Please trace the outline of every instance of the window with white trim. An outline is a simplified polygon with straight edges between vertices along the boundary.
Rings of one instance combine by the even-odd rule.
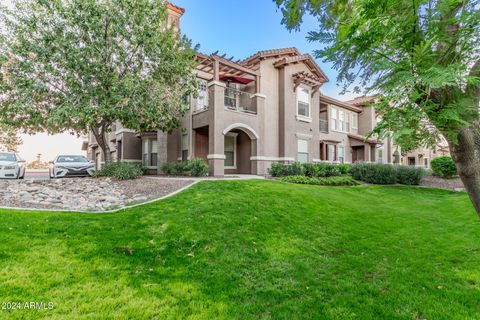
[[[430,159],[426,158],[424,160],[424,167],[427,168],[429,167],[429,160]]]
[[[333,107],[331,107],[331,129],[333,130],[337,130],[337,117],[338,109]]]
[[[150,158],[150,166],[157,166],[158,160],[158,147],[157,140],[155,139],[151,139],[153,140],[150,140],[151,145]]]
[[[345,147],[343,145],[339,145],[337,148],[338,157],[338,161],[341,163],[344,163],[345,161]]]
[[[350,112],[346,112],[345,117],[345,132],[350,132]]]
[[[200,79],[198,82],[198,94],[197,101],[196,110],[202,110],[208,108],[209,97],[208,96],[208,85],[206,80]]]
[[[297,115],[303,117],[310,118],[310,90],[306,88],[302,87],[298,87],[297,90]]]
[[[328,161],[336,161],[336,146],[332,144],[328,144],[327,147],[328,155]]]
[[[338,130],[341,131],[345,131],[345,112],[343,110],[339,110],[338,113]]]
[[[224,144],[224,148],[225,160],[224,162],[225,168],[235,169],[236,167],[236,134],[232,133],[228,133],[225,135]]]
[[[188,136],[187,134],[183,134],[181,138],[181,155],[182,161],[187,161],[188,159]]]
[[[377,148],[377,162],[379,163],[383,163],[383,148],[381,147],[379,148]]]
[[[297,142],[298,146],[297,147],[298,154],[297,155],[297,160],[301,163],[307,163],[309,160],[309,155],[308,140],[298,139]]]
[[[148,139],[144,139],[143,147],[142,162],[144,166],[148,166],[148,147],[149,141]]]
[[[354,129],[358,129],[358,115],[359,114],[355,113],[350,114],[352,115],[351,128]]]

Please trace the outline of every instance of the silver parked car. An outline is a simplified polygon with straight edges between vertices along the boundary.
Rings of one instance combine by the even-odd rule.
[[[58,155],[54,161],[50,162],[49,170],[49,174],[50,178],[73,177],[91,176],[95,174],[95,163],[88,160],[85,156],[79,155]]]
[[[25,165],[25,160],[21,159],[16,153],[10,152],[0,152],[0,178],[11,179],[24,179],[26,170]]]

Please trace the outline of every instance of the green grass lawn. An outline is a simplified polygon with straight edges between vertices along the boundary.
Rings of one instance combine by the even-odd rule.
[[[369,186],[339,187],[299,186],[272,181],[206,181],[164,201],[113,214],[88,214],[0,211],[0,302],[15,301],[54,302],[54,310],[0,310],[0,319],[340,319],[480,319],[480,223],[466,194],[432,189]]]

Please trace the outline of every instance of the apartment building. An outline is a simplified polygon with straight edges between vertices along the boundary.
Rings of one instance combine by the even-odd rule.
[[[365,137],[379,119],[373,107],[368,106],[368,99],[358,99],[346,103],[327,96],[322,90],[322,85],[329,80],[320,67],[310,55],[301,53],[295,48],[284,48],[258,52],[243,61],[234,61],[216,53],[209,55],[197,53],[198,65],[196,72],[199,83],[199,98],[189,100],[192,108],[182,120],[181,127],[169,134],[157,131],[136,133],[118,123],[113,128],[109,138],[113,159],[142,162],[151,174],[161,173],[162,163],[200,158],[209,163],[211,176],[221,176],[228,174],[250,174],[265,175],[273,162],[322,162],[350,163],[361,161],[392,163],[393,152],[391,141]],[[90,158],[96,161],[98,168],[102,163],[101,151],[91,133],[86,147]],[[178,27],[183,9],[169,5],[168,9]]]

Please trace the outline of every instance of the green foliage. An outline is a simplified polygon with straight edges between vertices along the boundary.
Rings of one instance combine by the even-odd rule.
[[[291,164],[276,163],[272,163],[271,167],[269,170],[269,174],[273,176],[274,177],[281,177],[295,175],[302,175],[306,174],[305,166],[298,162],[295,162]]]
[[[350,174],[351,164],[338,164],[337,166],[340,172],[340,174],[345,175],[346,175]]]
[[[425,170],[421,168],[410,167],[408,166],[397,165],[396,167],[395,165],[396,173],[396,177],[397,183],[407,185],[419,185],[421,182],[422,178],[425,174]]]
[[[431,167],[434,175],[447,179],[452,178],[457,175],[457,170],[454,162],[452,158],[448,156],[443,156],[433,159],[431,162]]]
[[[369,0],[348,1],[326,0],[275,0],[283,14],[283,24],[290,29],[299,29],[305,14],[312,14],[318,21],[318,29],[309,32],[308,40],[321,43],[320,49],[316,51],[316,56],[326,62],[331,62],[339,73],[337,80],[343,84],[345,92],[352,85],[358,84],[373,92],[377,92],[381,98],[375,105],[378,112],[382,114],[382,120],[373,133],[381,135],[393,132],[395,141],[406,151],[435,143],[440,132],[451,142],[457,142],[460,127],[470,125],[479,120],[480,78],[480,12],[477,0],[455,1]],[[353,91],[360,92],[359,87],[354,87]]]
[[[302,176],[288,176],[283,178],[279,181],[298,184],[318,185],[329,186],[346,186],[359,185],[352,177],[348,176],[326,177],[325,178]]]
[[[394,184],[397,182],[396,177],[396,171],[394,166],[386,164],[366,163],[357,163],[352,166],[350,171],[353,178],[359,180],[370,183],[377,184]]]
[[[128,180],[135,179],[143,175],[144,175],[145,171],[141,164],[136,162],[111,162],[105,164],[102,170],[98,171],[96,174],[97,176],[106,177],[113,177],[119,180]]]
[[[0,123],[0,151],[17,152],[18,152],[18,148],[22,143],[22,139],[19,137],[17,129],[11,127],[4,124]]]
[[[310,177],[324,177],[339,176],[343,174],[347,174],[349,170],[350,166],[347,164],[314,163],[306,163],[302,164],[298,162],[293,162],[295,163],[289,164],[273,163],[269,170],[269,174],[274,177],[295,176],[304,175]]]
[[[419,185],[424,171],[422,168],[386,164],[370,163],[357,163],[352,165],[350,172],[352,176],[355,180],[360,180],[368,183],[377,184],[394,184],[396,183],[410,185]]]
[[[168,28],[165,0],[56,1],[26,0],[20,1],[11,9],[1,7],[0,12],[0,57],[0,122],[7,121],[15,127],[21,127],[31,131],[46,131],[50,133],[69,131],[84,134],[90,129],[94,134],[108,161],[106,137],[112,123],[119,120],[125,127],[139,132],[156,129],[167,132],[179,126],[181,117],[185,114],[189,107],[185,97],[196,93],[197,80],[193,71],[197,63],[190,41],[179,36],[172,28]]]
[[[205,176],[207,175],[209,171],[209,167],[207,163],[202,159],[197,158],[193,158],[190,162],[189,165],[190,171],[190,175],[194,177],[200,177]]]
[[[185,161],[173,163],[166,163],[161,166],[161,169],[164,174],[174,176],[188,176],[199,177],[206,176],[209,171],[209,167],[207,163],[202,159],[194,158],[190,161]]]

